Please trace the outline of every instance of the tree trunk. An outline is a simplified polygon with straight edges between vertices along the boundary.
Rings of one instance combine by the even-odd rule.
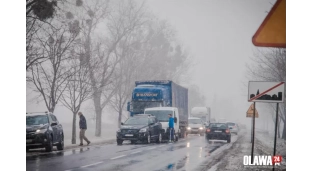
[[[72,130],[72,141],[71,139],[72,143],[72,144],[76,144],[76,119],[77,113],[74,112],[73,115]]]
[[[102,114],[101,101],[100,95],[96,93],[93,98],[94,102],[95,109],[96,115],[96,126],[95,135],[96,137],[100,137],[101,135],[101,118]]]
[[[118,126],[120,129],[121,124],[122,114],[122,110],[119,110],[118,122]]]
[[[286,120],[283,124],[283,130],[282,135],[282,139],[286,140]]]

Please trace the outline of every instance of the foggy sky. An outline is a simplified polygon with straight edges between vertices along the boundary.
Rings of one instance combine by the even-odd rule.
[[[251,40],[253,35],[266,16],[275,2],[275,0],[175,0],[150,0],[146,3],[152,11],[160,18],[168,20],[171,25],[177,30],[177,36],[190,51],[194,59],[197,64],[192,75],[192,82],[200,87],[201,91],[207,98],[208,105],[213,107],[212,113],[221,117],[226,116],[234,119],[238,117],[245,120],[245,115],[250,103],[247,102],[247,96],[248,88],[243,86],[243,82],[248,83],[248,81],[245,77],[245,73],[246,69],[245,65],[253,55],[253,50],[256,49]],[[216,100],[213,104],[213,98],[215,94]]]
[[[145,3],[153,13],[159,18],[168,20],[170,24],[177,32],[177,36],[181,42],[189,51],[196,65],[193,69],[190,82],[199,86],[202,94],[206,95],[207,101],[207,106],[212,107],[212,115],[218,117],[228,117],[233,120],[246,120],[245,114],[250,104],[247,101],[247,87],[244,87],[243,82],[247,84],[248,80],[245,79],[246,64],[256,48],[252,43],[251,38],[276,0],[149,0]],[[46,111],[45,105],[27,101],[27,111]],[[27,88],[27,99],[34,97]],[[63,107],[57,106],[55,112],[64,111]],[[71,115],[65,118],[71,119]],[[137,0],[139,3],[143,0]],[[90,102],[88,105],[93,106]],[[103,115],[104,118],[108,116]],[[259,114],[261,118],[261,112]]]

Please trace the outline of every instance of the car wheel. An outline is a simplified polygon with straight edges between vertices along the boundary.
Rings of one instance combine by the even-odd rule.
[[[49,135],[48,142],[48,144],[45,148],[46,152],[51,152],[53,148],[53,141],[52,143],[53,140],[51,135]]]
[[[230,136],[227,140],[227,143],[230,143],[231,142],[231,138]]]
[[[132,139],[131,144],[135,144],[136,142],[137,141],[133,140]]]
[[[122,145],[123,141],[124,140],[117,139],[117,145]]]
[[[146,144],[150,144],[151,142],[151,137],[149,133],[147,136]]]
[[[160,133],[157,140],[156,139],[156,143],[161,143],[162,141],[162,134]]]
[[[62,134],[63,135],[60,141],[57,146],[57,150],[64,150],[64,135]]]

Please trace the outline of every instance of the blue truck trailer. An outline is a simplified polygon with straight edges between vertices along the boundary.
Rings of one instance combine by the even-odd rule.
[[[169,80],[162,80],[160,81],[153,80],[149,81],[135,81],[135,87],[132,92],[131,102],[128,102],[127,106],[127,110],[130,112],[130,116],[133,116],[137,114],[143,114],[146,108],[161,107],[174,107],[178,109],[179,117],[179,124],[182,129],[182,137],[184,137],[184,132],[188,125],[188,89],[181,86]]]

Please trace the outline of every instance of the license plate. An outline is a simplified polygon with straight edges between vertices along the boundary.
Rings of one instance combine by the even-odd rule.
[[[216,132],[223,132],[221,131],[213,131]]]
[[[31,143],[33,141],[30,139],[25,141],[27,142],[25,143]]]
[[[134,135],[132,134],[125,134],[125,136],[132,137]]]

